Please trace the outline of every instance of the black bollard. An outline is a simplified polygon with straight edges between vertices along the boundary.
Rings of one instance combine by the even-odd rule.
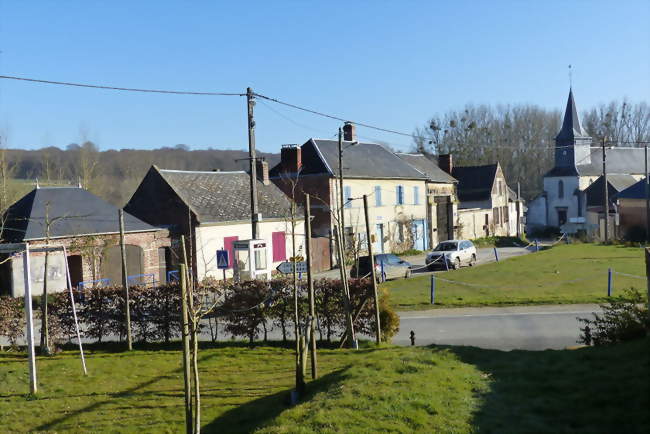
[[[410,335],[411,345],[414,346],[415,344],[415,333],[412,329],[412,331],[410,331]]]

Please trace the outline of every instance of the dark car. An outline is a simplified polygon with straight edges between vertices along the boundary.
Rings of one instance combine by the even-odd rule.
[[[411,274],[410,263],[393,254],[376,254],[374,258],[376,274],[378,280],[383,280],[404,277],[408,278]],[[350,274],[351,278],[357,278],[369,276],[371,272],[369,256],[361,256],[358,260],[358,269],[356,261],[352,266]]]

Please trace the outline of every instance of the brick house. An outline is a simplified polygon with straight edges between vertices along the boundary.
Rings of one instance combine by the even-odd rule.
[[[186,237],[186,247],[196,279],[200,281],[206,278],[223,279],[223,273],[216,265],[216,250],[229,250],[229,267],[225,274],[227,278],[233,277],[233,242],[251,238],[250,174],[242,171],[225,172],[217,171],[188,171],[160,169],[152,166],[125,207],[126,211],[152,225],[169,228],[174,246],[179,247],[181,234]],[[266,240],[271,266],[275,267],[292,256],[291,229],[291,200],[268,179],[268,163],[258,160],[258,207],[263,219],[258,224],[258,238]],[[304,211],[298,207],[296,215],[297,254],[304,254]],[[177,264],[180,258],[174,258]]]
[[[62,251],[51,252],[48,256],[48,292],[58,292],[66,289],[65,265],[69,267],[72,285],[86,287],[98,284],[121,284],[121,250],[119,244],[119,227],[118,208],[82,188],[76,187],[37,187],[8,208],[5,214],[2,235],[3,247],[10,248],[7,244],[15,244],[17,250],[25,243],[34,246],[45,246],[49,231],[49,246],[67,247],[67,258]],[[150,225],[125,212],[124,217],[127,260],[127,273],[132,284],[166,281],[167,265],[170,256],[170,240],[168,231]],[[3,254],[2,259],[8,259],[0,267],[0,292],[20,297],[24,292],[23,263],[21,258]],[[36,295],[43,290],[44,253],[32,253],[30,261],[33,290]]]

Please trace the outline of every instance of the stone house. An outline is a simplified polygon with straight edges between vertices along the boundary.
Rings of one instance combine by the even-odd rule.
[[[644,178],[615,195],[614,200],[617,206],[619,225],[618,227],[620,236],[638,241],[647,233],[648,227],[647,213],[648,214],[646,195],[646,179]]]
[[[73,287],[86,287],[98,285],[121,285],[122,266],[119,239],[119,225],[118,208],[82,188],[76,187],[37,187],[8,208],[5,214],[2,234],[3,250],[10,251],[13,244],[15,251],[21,251],[25,242],[31,246],[44,246],[49,237],[49,246],[67,248],[67,258],[62,251],[50,252],[48,256],[48,292],[58,292],[66,289],[66,261],[69,268]],[[150,225],[124,212],[125,238],[127,258],[127,273],[132,284],[145,284],[167,281],[168,262],[171,255],[168,231]],[[23,262],[21,257],[5,253],[0,256],[3,262],[0,266],[0,292],[16,296],[24,294]],[[30,259],[33,293],[37,294],[42,292],[44,277],[44,253],[32,253]]]

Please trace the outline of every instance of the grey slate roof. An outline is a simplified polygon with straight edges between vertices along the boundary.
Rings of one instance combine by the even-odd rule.
[[[582,126],[580,122],[572,91],[572,89],[570,89],[562,125],[561,129],[556,138],[557,141],[562,141],[571,140],[577,138],[589,138],[589,136]]]
[[[227,172],[183,171],[158,169],[161,176],[172,188],[183,202],[191,208],[200,223],[234,222],[239,221],[250,221],[251,216],[250,193],[250,178],[248,173],[241,171]],[[265,185],[258,180],[257,184],[258,192],[258,207],[263,219],[282,218],[288,217],[290,213],[290,199],[274,184]],[[299,210],[297,215],[302,215]]]
[[[426,175],[429,181],[441,183],[454,183],[458,181],[440,168],[435,161],[422,154],[396,153],[396,155],[418,170]]]
[[[615,147],[606,149],[607,169],[608,174],[644,174],[645,168],[645,157],[643,148]],[[576,165],[578,172],[581,176],[597,176],[602,174],[602,148],[595,147],[591,149],[591,162],[588,164]]]
[[[18,242],[45,239],[46,235],[47,221],[50,221],[50,237],[57,238],[86,235],[119,233],[118,208],[84,189],[76,187],[41,187],[33,190],[8,208],[3,236],[3,241]],[[125,231],[130,232],[155,231],[159,229],[146,223],[127,213],[124,213]]]
[[[642,179],[619,193],[616,196],[617,199],[645,199],[645,184],[646,180]]]
[[[353,146],[351,142],[343,142],[343,167],[344,177],[349,178],[407,179],[420,179],[424,180],[428,177],[381,145],[372,143],[359,143]],[[338,142],[334,140],[311,139],[302,146],[303,174],[316,173],[328,173],[334,176],[338,176]]]
[[[636,179],[630,175],[608,174],[607,178],[608,184],[608,195],[610,202],[614,203],[614,197],[620,192],[636,183]],[[601,176],[590,185],[584,191],[586,198],[586,202],[587,206],[602,206],[603,202],[603,177]]]
[[[498,164],[491,165],[459,167],[454,167],[452,171],[453,177],[459,181],[457,189],[460,202],[489,200],[491,197],[491,192],[497,172]]]

